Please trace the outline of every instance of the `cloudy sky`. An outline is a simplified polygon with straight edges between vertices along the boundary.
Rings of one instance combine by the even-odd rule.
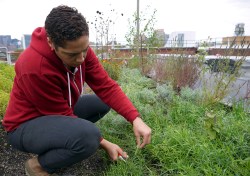
[[[226,36],[233,36],[236,23],[245,23],[245,35],[250,35],[250,0],[140,0],[140,11],[147,17],[149,18],[155,8],[157,10],[156,15],[157,20],[155,26],[156,29],[164,29],[167,34],[177,31],[195,31],[196,35],[196,40],[207,39],[209,35],[212,38],[220,38]],[[31,34],[36,27],[44,25],[45,18],[53,7],[63,4],[75,7],[86,17],[87,21],[94,21],[97,10],[106,14],[116,22],[110,29],[112,34],[116,35],[118,41],[125,41],[124,35],[129,31],[128,18],[132,18],[133,13],[136,12],[137,0],[65,0],[0,0],[0,35],[10,35],[14,38],[21,39],[21,34]],[[90,25],[90,40],[95,42],[95,27]],[[116,11],[111,12],[112,8]],[[123,16],[119,15],[123,12]]]

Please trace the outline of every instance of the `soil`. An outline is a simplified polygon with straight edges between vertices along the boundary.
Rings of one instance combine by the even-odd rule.
[[[24,162],[35,155],[27,153],[22,152],[15,149],[10,145],[7,142],[6,137],[6,133],[1,124],[0,129],[0,176],[25,176],[24,166]],[[100,155],[101,154],[97,152],[97,153],[93,155],[89,158],[85,160],[70,167],[62,169],[56,172],[57,175],[62,176],[91,176],[95,175],[96,176],[101,174],[101,173],[104,169],[103,160]]]

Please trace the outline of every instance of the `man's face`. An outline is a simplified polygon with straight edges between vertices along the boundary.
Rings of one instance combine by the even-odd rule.
[[[59,47],[55,48],[52,42],[48,38],[48,42],[51,47],[55,50],[55,52],[57,55],[68,68],[69,69],[72,67],[76,67],[82,64],[83,63],[87,53],[89,46],[89,37],[87,36],[81,36],[81,37],[73,41],[67,41],[65,45],[65,47]]]

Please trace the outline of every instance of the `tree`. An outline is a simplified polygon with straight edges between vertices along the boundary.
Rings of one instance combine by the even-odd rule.
[[[115,43],[114,40],[114,35],[113,33],[110,40],[110,29],[110,28],[115,25],[115,23],[119,16],[123,16],[123,13],[119,13],[114,10],[116,9],[111,9],[110,12],[111,13],[107,15],[97,9],[96,14],[94,22],[89,23],[92,25],[93,25],[96,33],[96,45],[102,45],[101,46],[101,56],[103,60],[104,55],[104,51],[106,51],[107,54],[108,52],[108,45],[111,44],[111,42],[110,41],[112,40],[112,44]],[[106,47],[103,46],[106,45]],[[95,47],[99,48],[97,46]]]
[[[153,47],[158,47],[161,45],[160,41],[157,36],[155,30],[154,25],[155,27],[156,20],[155,16],[157,11],[158,10],[154,9],[151,15],[148,15],[150,11],[150,6],[146,6],[148,7],[142,12],[141,11],[139,17],[140,29],[139,34],[140,42],[139,46],[148,48]],[[137,29],[135,24],[137,23],[137,13],[135,12],[132,18],[128,20],[129,24],[129,30],[125,36],[126,40],[127,40],[128,44],[131,48],[135,48],[136,45],[137,47]],[[146,12],[148,13],[143,13]]]

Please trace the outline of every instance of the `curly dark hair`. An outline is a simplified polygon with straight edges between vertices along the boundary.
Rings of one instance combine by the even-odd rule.
[[[73,7],[69,7],[65,5],[60,5],[60,6],[53,8],[47,17],[45,21],[45,27],[47,35],[55,45],[55,47],[64,47],[65,42],[68,41],[72,41],[82,36],[89,36],[89,28],[85,18],[84,17],[81,13],[79,13],[77,9]]]

